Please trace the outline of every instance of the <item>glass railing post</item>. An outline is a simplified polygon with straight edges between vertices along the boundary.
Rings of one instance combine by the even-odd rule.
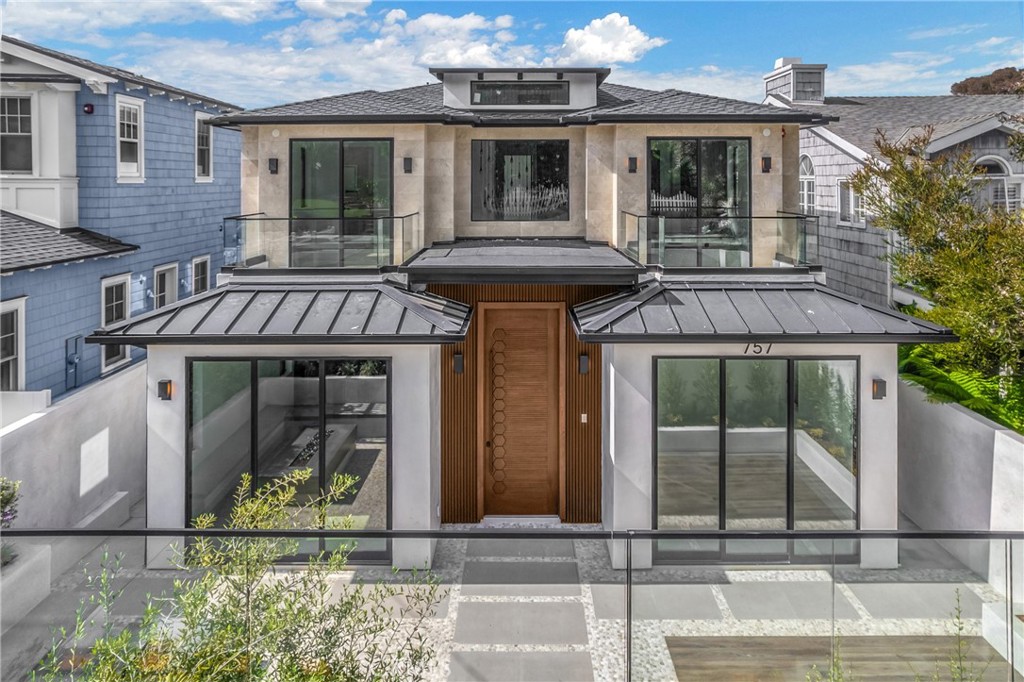
[[[627,531],[626,544],[626,565],[625,588],[625,618],[624,629],[625,635],[624,648],[625,658],[624,662],[625,678],[627,682],[632,679],[632,590],[633,574],[632,561],[633,531]]]

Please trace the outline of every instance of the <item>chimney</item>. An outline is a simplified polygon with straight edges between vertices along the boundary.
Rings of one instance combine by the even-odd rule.
[[[825,86],[824,72],[827,68],[827,64],[804,64],[801,57],[781,57],[776,60],[774,70],[763,77],[765,85],[765,100],[774,97],[785,101],[782,103],[819,104],[824,102]]]

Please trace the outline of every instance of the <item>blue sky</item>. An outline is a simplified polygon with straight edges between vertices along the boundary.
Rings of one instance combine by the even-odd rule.
[[[944,94],[956,80],[1024,62],[1024,3],[1016,2],[387,2],[322,0],[6,0],[3,4],[3,32],[249,107],[267,105],[369,88],[384,89],[428,82],[427,66],[560,65],[607,65],[613,67],[612,81],[645,87],[686,89],[742,99],[759,100],[762,76],[779,56],[800,56],[807,62],[828,64],[826,87],[829,95]]]

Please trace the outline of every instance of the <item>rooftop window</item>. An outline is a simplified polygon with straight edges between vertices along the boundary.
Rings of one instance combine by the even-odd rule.
[[[528,81],[505,82],[501,81],[473,81],[471,85],[471,104],[481,106],[518,106],[569,105],[569,83],[565,81],[544,82]]]

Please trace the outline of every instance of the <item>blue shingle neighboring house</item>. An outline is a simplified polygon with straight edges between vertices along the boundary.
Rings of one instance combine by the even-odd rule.
[[[206,120],[241,107],[3,35],[0,74],[0,300],[0,391],[49,389],[54,397],[122,368],[143,357],[139,348],[85,346],[82,337],[94,330],[200,293],[215,285],[215,274],[223,263],[222,218],[240,212],[240,135],[235,129],[211,127]]]

